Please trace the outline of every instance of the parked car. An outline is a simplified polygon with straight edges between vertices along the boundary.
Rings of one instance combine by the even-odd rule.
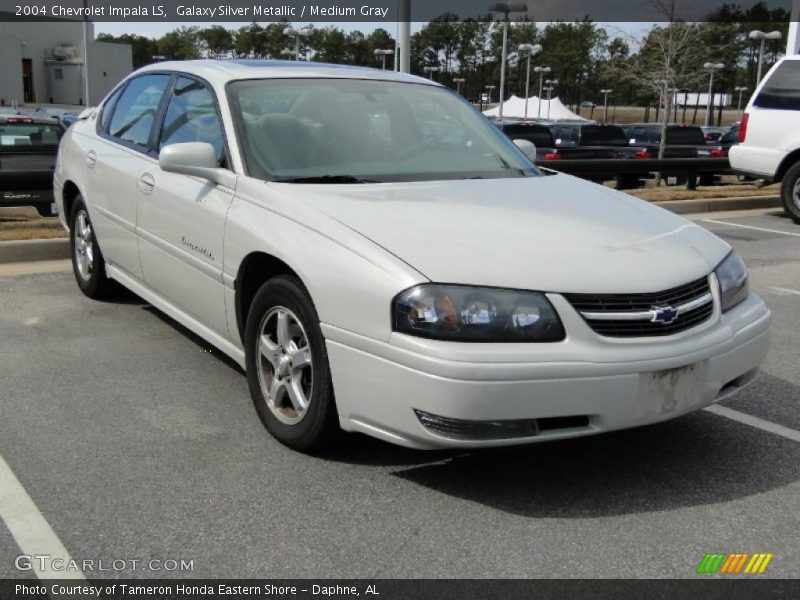
[[[663,421],[730,397],[753,379],[768,350],[770,313],[760,298],[749,291],[745,264],[726,242],[683,218],[610,189],[561,174],[544,176],[512,142],[464,101],[433,81],[391,71],[279,61],[184,61],[150,65],[130,75],[90,114],[85,113],[64,135],[54,183],[62,221],[69,230],[75,278],[80,291],[93,299],[110,295],[114,279],[221,350],[245,369],[254,404],[267,429],[285,445],[308,452],[334,442],[339,427],[415,448],[494,446],[568,438]],[[429,140],[422,105],[434,105],[453,127]],[[386,113],[388,131],[376,115]]]
[[[749,102],[739,127],[739,144],[730,148],[730,164],[739,174],[782,184],[781,195],[784,209],[794,222],[800,224],[800,56],[792,55],[783,58],[773,66],[756,90]]]
[[[40,215],[48,217],[55,215],[56,207],[53,196],[52,182],[59,142],[64,132],[63,126],[55,119],[30,115],[0,115],[0,206],[30,206],[35,208]]]
[[[714,126],[701,126],[700,128],[707,144],[713,144],[718,143],[722,135],[726,132],[726,128]]]

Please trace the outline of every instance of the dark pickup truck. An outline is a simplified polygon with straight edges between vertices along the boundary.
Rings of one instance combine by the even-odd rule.
[[[569,151],[577,149],[590,150],[597,152],[602,152],[606,154],[605,158],[621,159],[638,157],[637,153],[642,149],[631,147],[622,128],[614,125],[604,125],[592,123],[558,123],[550,125],[550,129],[557,148],[563,151]]]
[[[664,158],[698,158],[698,147],[706,147],[705,137],[700,127],[677,125],[667,125],[666,141]],[[630,146],[642,149],[652,158],[658,158],[661,139],[662,124],[653,123],[649,124],[631,124],[619,126],[624,131]]]
[[[30,115],[0,115],[0,206],[32,206],[43,216],[54,216],[56,212],[53,196],[53,176],[59,142],[65,130],[62,124],[55,119]]]
[[[625,158],[631,151],[627,144],[617,145],[606,145],[592,142],[606,137],[601,135],[583,135],[584,144],[558,144],[553,135],[553,125],[533,122],[509,120],[495,121],[495,125],[499,128],[512,140],[522,139],[532,142],[536,147],[537,161],[586,160],[601,160]],[[570,173],[577,176],[599,182],[605,181],[606,177],[599,174],[595,171],[583,173],[570,168]],[[593,125],[594,129],[603,129],[604,126]],[[589,126],[574,125],[575,127],[588,128]],[[614,179],[613,175],[606,178]]]

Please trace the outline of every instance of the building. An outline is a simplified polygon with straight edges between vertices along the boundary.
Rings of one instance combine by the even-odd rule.
[[[94,41],[94,27],[92,23],[62,21],[58,22],[0,22],[0,103],[9,106],[15,101],[20,104],[31,103],[49,103],[79,105],[86,105],[86,71],[84,45],[84,25],[88,42],[89,105],[98,103],[115,84],[132,71],[132,48],[128,45]]]

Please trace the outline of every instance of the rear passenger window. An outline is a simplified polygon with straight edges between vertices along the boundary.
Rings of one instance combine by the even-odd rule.
[[[762,88],[754,102],[754,106],[762,108],[790,110],[800,110],[800,60],[784,60],[771,75]]]
[[[131,80],[120,97],[111,117],[108,133],[112,136],[124,141],[143,146],[147,145],[149,137],[162,96],[171,77],[164,74],[154,74],[141,76]]]
[[[224,159],[224,144],[221,124],[217,112],[213,94],[207,86],[200,82],[189,78],[181,77],[177,81],[167,109],[166,115],[159,142],[159,150],[169,144],[192,142],[203,142],[211,144],[215,149],[218,161],[223,165]]]

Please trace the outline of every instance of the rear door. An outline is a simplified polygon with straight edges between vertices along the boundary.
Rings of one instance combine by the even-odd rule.
[[[195,177],[163,171],[159,168],[154,151],[152,159],[143,164],[138,174],[140,182],[146,182],[138,190],[138,227],[141,261],[145,283],[165,298],[220,334],[228,336],[222,273],[224,224],[235,190]],[[230,163],[218,106],[213,90],[203,81],[186,76],[179,76],[169,97],[162,125],[158,133],[154,149],[158,150],[172,144],[190,142],[207,142],[215,148],[220,166],[226,168]]]
[[[92,136],[85,149],[87,181],[86,192],[89,196],[89,210],[106,261],[140,280],[142,275],[136,230],[137,218],[138,178],[145,165],[155,162],[148,155],[158,113],[164,96],[172,77],[168,74],[154,73],[133,78],[112,96],[104,108],[98,123],[98,136]]]

